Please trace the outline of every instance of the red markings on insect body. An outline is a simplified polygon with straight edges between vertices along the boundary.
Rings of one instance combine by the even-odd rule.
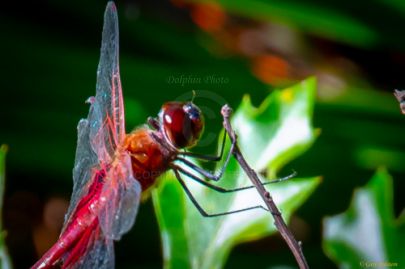
[[[99,228],[97,219],[95,220],[89,228],[85,230],[85,231],[81,236],[79,240],[75,245],[65,260],[62,268],[70,268],[70,266],[74,264],[82,257],[86,250],[86,246],[87,246],[89,241],[95,230],[97,234],[98,233],[100,228]]]
[[[89,187],[87,193],[80,201],[78,205],[77,204],[77,208],[72,216],[69,221],[70,222],[75,219],[77,219],[79,214],[81,214],[81,210],[77,210],[79,209],[87,207],[91,208],[91,205],[95,203],[94,202],[98,200],[99,197],[103,187],[106,173],[105,169],[101,169],[96,172],[94,176],[94,180],[92,184]],[[65,225],[66,228],[69,225]]]
[[[92,235],[95,229],[87,229],[90,227],[98,227],[97,211],[99,211],[93,207],[100,207],[98,200],[102,191],[106,174],[106,170],[102,169],[94,173],[94,179],[88,189],[87,193],[79,203],[68,221],[65,225],[66,229],[62,233],[57,243],[49,250],[45,254],[42,259],[31,268],[51,268],[55,262],[61,258],[63,254],[70,250],[69,255],[66,256],[63,268],[77,261],[77,254],[85,251],[78,248],[83,248],[87,245],[75,244],[79,241],[82,241],[89,238],[89,231]],[[70,262],[66,262],[67,259]]]

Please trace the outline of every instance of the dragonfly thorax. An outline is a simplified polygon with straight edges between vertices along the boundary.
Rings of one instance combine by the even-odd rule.
[[[125,150],[130,154],[134,178],[140,182],[143,190],[144,191],[154,184],[156,180],[156,178],[169,169],[169,165],[176,153],[159,141],[159,132],[145,127],[136,129],[126,136],[124,144]]]

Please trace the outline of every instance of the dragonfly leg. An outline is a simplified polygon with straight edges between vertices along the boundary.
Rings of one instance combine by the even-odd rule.
[[[232,143],[229,151],[226,157],[225,161],[221,167],[218,172],[212,173],[200,167],[195,164],[184,158],[178,157],[176,159],[195,171],[202,175],[208,179],[215,181],[219,181],[221,178],[230,160],[230,158],[234,149],[236,143]],[[224,149],[225,141],[226,136],[224,134],[224,137],[219,158],[222,159]]]
[[[222,193],[227,193],[240,191],[253,188],[256,187],[253,185],[231,189],[227,189],[219,186],[214,185],[202,179],[181,167],[174,165],[172,167],[173,170],[177,170],[180,173],[185,175],[199,183],[209,188],[219,192]],[[270,181],[264,182],[262,182],[262,185],[266,185],[276,183],[287,180],[295,176],[296,172],[294,171],[293,173],[287,176]]]
[[[191,157],[194,158],[207,161],[212,161],[217,162],[221,160],[223,156],[225,145],[227,132],[224,132],[223,140],[222,141],[221,148],[219,156],[207,155],[198,153],[188,152],[178,152],[178,155]],[[232,154],[232,150],[231,149],[228,153],[227,159],[229,159],[231,154]],[[232,145],[233,145],[236,143],[234,142]]]
[[[237,210],[230,211],[218,213],[210,214],[212,213],[207,213],[198,202],[188,188],[184,181],[181,177],[180,172],[174,169],[173,170],[178,180],[189,198],[194,205],[202,216],[207,217],[214,217],[228,215],[232,214],[251,210],[256,209],[262,209],[266,211],[270,211],[264,207],[260,205],[245,208]]]
[[[177,157],[176,160],[182,163],[191,169],[195,171],[209,180],[218,181],[221,179],[224,172],[228,164],[228,161],[230,160],[227,159],[224,164],[218,171],[213,173],[202,168],[186,159],[179,157]]]

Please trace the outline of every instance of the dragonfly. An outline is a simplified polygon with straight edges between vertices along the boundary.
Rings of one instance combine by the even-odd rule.
[[[124,106],[119,67],[119,40],[117,8],[113,2],[109,2],[104,13],[101,52],[97,73],[96,95],[86,100],[90,105],[88,117],[78,122],[78,136],[73,175],[74,184],[70,203],[59,239],[31,268],[39,269],[59,267],[64,268],[92,268],[105,269],[114,268],[114,241],[118,241],[134,225],[142,194],[153,186],[161,174],[169,170],[173,171],[187,195],[200,213],[206,217],[220,216],[260,208],[267,210],[260,205],[237,210],[212,214],[205,211],[191,193],[182,176],[196,181],[218,192],[231,192],[254,188],[249,186],[232,189],[226,189],[211,183],[207,180],[220,181],[231,156],[232,148],[236,145],[231,142],[231,147],[221,168],[216,172],[205,170],[187,158],[194,158],[207,161],[219,161],[223,159],[226,139],[226,131],[224,134],[219,154],[213,156],[195,153],[186,150],[196,145],[203,132],[204,126],[204,118],[202,112],[192,101],[182,102],[168,102],[163,105],[157,117],[149,117],[146,124],[126,134],[125,125]],[[267,184],[286,180],[294,175],[262,183]]]

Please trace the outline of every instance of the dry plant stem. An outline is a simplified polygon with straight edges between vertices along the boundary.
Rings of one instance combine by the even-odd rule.
[[[269,192],[265,189],[257,175],[255,171],[250,167],[241,153],[236,141],[237,141],[237,137],[230,123],[230,117],[232,110],[228,105],[224,105],[221,111],[224,121],[223,123],[224,127],[230,138],[235,144],[234,149],[232,153],[243,169],[260,194],[266,205],[269,210],[273,216],[277,230],[278,230],[283,238],[286,242],[293,254],[298,264],[301,269],[305,268],[309,268],[304,255],[302,251],[300,243],[298,243],[284,221],[279,210],[273,200]]]

